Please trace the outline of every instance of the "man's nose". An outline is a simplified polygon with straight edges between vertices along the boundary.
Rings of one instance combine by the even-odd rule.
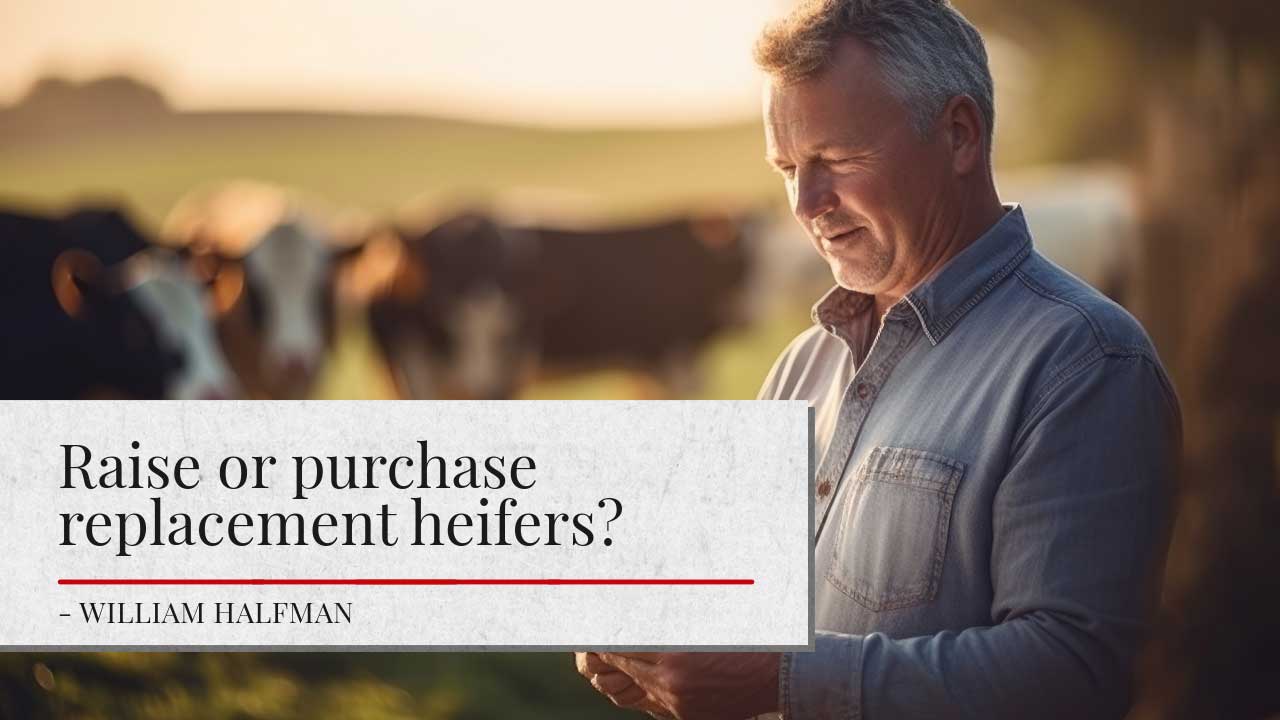
[[[799,169],[796,174],[795,203],[794,212],[797,218],[807,223],[824,214],[838,208],[839,201],[828,179],[823,173],[812,170]]]

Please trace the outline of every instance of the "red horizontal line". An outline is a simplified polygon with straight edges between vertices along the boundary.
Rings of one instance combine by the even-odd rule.
[[[455,585],[704,585],[754,585],[754,579],[726,579],[688,578],[666,579],[604,578],[306,578],[242,578],[72,578],[58,580],[58,585],[106,585],[155,586],[160,585],[183,586],[199,585],[214,586],[241,586],[264,585],[290,586],[323,585],[358,586],[432,586]]]

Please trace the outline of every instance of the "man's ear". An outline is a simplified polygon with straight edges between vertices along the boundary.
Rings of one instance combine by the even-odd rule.
[[[98,292],[97,283],[102,277],[102,266],[100,260],[92,254],[82,249],[70,249],[59,254],[53,264],[51,272],[51,283],[54,294],[61,309],[70,317],[78,317],[87,311],[88,301]]]
[[[952,168],[957,175],[966,175],[983,168],[987,160],[985,121],[976,102],[969,95],[957,95],[949,100],[941,115],[942,128],[952,154]]]

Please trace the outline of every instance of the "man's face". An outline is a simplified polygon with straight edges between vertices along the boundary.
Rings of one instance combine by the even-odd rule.
[[[880,69],[871,51],[857,40],[849,39],[841,42],[830,67],[811,78],[787,85],[772,79],[765,87],[764,110],[767,160],[784,176],[793,215],[805,229],[819,254],[827,261],[839,286],[867,294],[904,295],[929,267],[930,238],[937,237],[943,228],[933,227],[950,178],[950,156],[939,132],[924,140],[911,124],[907,110],[880,80]]]

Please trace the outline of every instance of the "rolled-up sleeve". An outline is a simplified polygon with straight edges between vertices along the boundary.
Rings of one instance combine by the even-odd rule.
[[[879,633],[858,636],[818,631],[815,652],[788,653],[783,656],[780,694],[784,716],[790,720],[814,718],[1082,718],[1122,717],[1128,705],[1133,662],[1152,614],[1167,543],[1181,431],[1177,402],[1159,365],[1142,352],[1100,351],[1047,380],[1030,403],[1011,450],[1011,460],[992,501],[991,579],[993,594],[990,625],[898,640]]]

